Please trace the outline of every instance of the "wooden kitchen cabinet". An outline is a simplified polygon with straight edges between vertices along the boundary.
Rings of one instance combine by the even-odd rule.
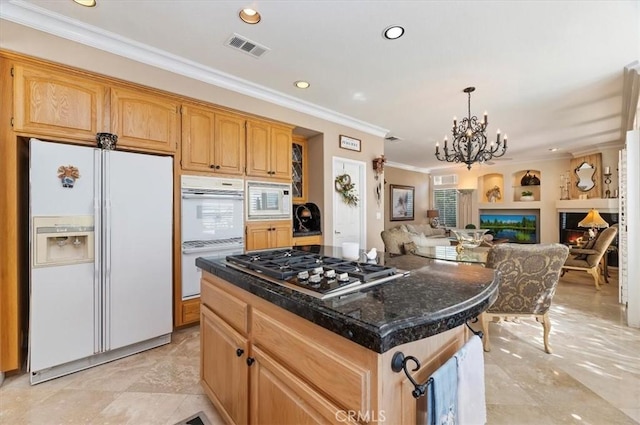
[[[180,136],[179,125],[179,103],[176,99],[140,89],[131,89],[123,87],[111,87],[111,133],[118,135],[118,147],[122,147],[154,152],[172,153],[176,151]]]
[[[305,236],[293,237],[293,246],[316,245],[322,245],[323,238],[322,235],[314,235],[310,236]]]
[[[291,156],[292,148],[291,143],[292,137],[291,128],[280,126],[263,121],[249,120],[247,122],[246,140],[247,152],[247,168],[246,172],[247,176],[287,180],[291,180]]]
[[[106,131],[104,106],[108,89],[105,85],[73,72],[62,72],[42,65],[34,66],[17,63],[12,66],[14,90],[14,99],[13,130],[52,138],[84,140],[95,146],[96,133]]]
[[[375,355],[363,356],[361,352],[349,353],[339,344],[333,350],[325,335],[311,332],[306,323],[275,310],[275,306],[262,303],[232,287],[217,277],[204,273],[202,281],[201,332],[201,379],[206,393],[228,424],[307,424],[348,423],[347,410],[370,409],[372,390],[371,376],[367,367],[375,365]],[[335,391],[324,393],[331,386]],[[291,350],[295,350],[296,356],[291,356]]]
[[[263,351],[256,347],[252,347],[252,355],[255,359],[250,375],[251,410],[250,414],[251,424],[316,424],[337,423],[339,418],[346,418],[346,415],[335,416],[342,409],[321,395]]]
[[[247,362],[249,351],[249,345],[248,340],[236,331],[207,307],[201,306],[201,359],[209,359],[209,361],[201,361],[201,379],[207,393],[221,415],[225,418],[226,422],[240,425],[248,423],[249,380],[249,368]]]
[[[292,196],[293,204],[302,204],[307,202],[308,198],[308,180],[307,176],[308,172],[307,151],[307,140],[300,136],[294,135],[292,138]]]
[[[248,222],[246,225],[246,250],[248,251],[292,246],[292,222],[289,220],[281,221],[266,221]]]
[[[201,107],[193,105],[182,105],[182,160],[181,165],[183,170],[216,173],[230,175],[240,175],[244,173],[245,142],[244,117],[220,112],[212,108]]]

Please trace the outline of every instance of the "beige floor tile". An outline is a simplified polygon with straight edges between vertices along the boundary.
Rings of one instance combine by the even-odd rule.
[[[485,365],[485,376],[492,378],[485,380],[485,396],[487,404],[512,405],[537,405],[536,401],[530,397],[524,389],[520,387],[517,381],[511,378],[503,369],[496,365],[490,364]]]
[[[179,421],[191,416],[200,411],[204,412],[211,425],[224,425],[224,421],[217,412],[211,402],[206,395],[186,395],[184,401],[179,405],[177,409],[166,422],[165,425],[173,425]]]
[[[27,410],[25,410],[15,423],[27,425],[28,424],[40,425],[59,424],[89,424],[96,423],[96,416],[120,394],[115,392],[84,390],[82,391],[62,389],[55,392]]]
[[[199,374],[200,362],[198,356],[185,357],[183,356],[165,356],[145,372],[139,379],[129,386],[128,391],[158,393],[199,394],[203,394],[203,390],[199,382]]]
[[[97,423],[110,424],[153,425],[164,424],[167,418],[171,417],[184,400],[186,396],[181,394],[142,393],[133,392],[127,392],[121,394],[100,412],[96,419]]]
[[[640,407],[636,407],[638,408],[624,408],[620,410],[638,423],[640,423]]]
[[[518,405],[499,405],[487,404],[487,425],[552,425],[558,423],[545,413],[545,409],[540,406]]]

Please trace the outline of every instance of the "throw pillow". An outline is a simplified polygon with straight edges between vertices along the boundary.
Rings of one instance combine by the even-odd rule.
[[[406,227],[410,233],[418,234],[420,233],[416,227],[410,224],[405,224]]]
[[[405,244],[404,242],[403,249],[405,254],[413,254],[416,252],[417,248],[416,244],[413,242],[406,242]]]
[[[403,232],[409,232],[409,231],[406,225],[404,224],[403,224],[399,226],[399,229]]]
[[[423,234],[428,237],[433,235],[437,233],[433,231],[436,230],[425,226],[423,230]]]
[[[592,239],[591,239],[583,246],[579,248],[581,249],[593,249],[597,240],[597,236]],[[577,260],[586,260],[589,254],[579,254],[574,258]]]

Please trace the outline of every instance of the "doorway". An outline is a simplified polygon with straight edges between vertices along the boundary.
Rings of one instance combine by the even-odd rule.
[[[358,242],[361,249],[366,249],[366,218],[365,214],[366,208],[366,179],[365,166],[365,162],[335,157],[333,159],[333,167],[332,180],[335,185],[336,177],[347,174],[354,187],[353,193],[358,197],[357,205],[348,205],[344,200],[342,196],[337,190],[333,189],[333,246],[341,247],[343,242]]]

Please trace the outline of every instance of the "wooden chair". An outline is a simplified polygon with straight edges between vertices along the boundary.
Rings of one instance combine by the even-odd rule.
[[[560,244],[517,244],[507,243],[496,245],[489,251],[486,266],[498,270],[501,278],[498,296],[495,302],[480,316],[480,320],[484,334],[483,343],[485,351],[490,351],[489,334],[489,322],[496,318],[501,319],[510,319],[533,316],[543,327],[544,348],[547,353],[551,353],[548,339],[551,326],[548,313],[557,285],[562,267],[568,255],[569,250],[567,246]]]
[[[597,290],[600,290],[600,272],[599,270],[601,262],[609,247],[617,235],[618,229],[618,224],[615,224],[610,227],[600,232],[592,247],[571,249],[569,255],[563,267],[563,274],[565,270],[578,270],[585,271],[592,275]]]

